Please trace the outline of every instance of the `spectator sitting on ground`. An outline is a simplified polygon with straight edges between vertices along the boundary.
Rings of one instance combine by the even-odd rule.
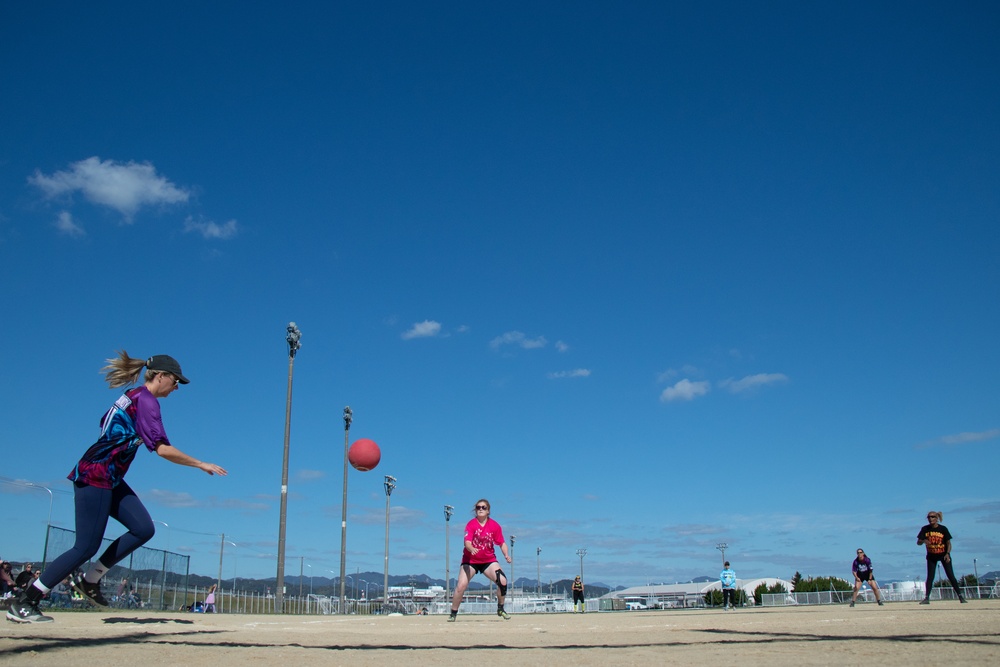
[[[33,570],[33,564],[29,562],[25,564],[23,569],[17,576],[15,580],[16,587],[22,591],[24,590],[33,583],[37,574]]]
[[[11,563],[0,559],[0,595],[6,598],[12,596],[16,586],[12,572],[12,567]]]
[[[66,607],[72,607],[72,602],[70,592],[69,578],[67,578],[55,586],[50,592],[50,596],[53,606]]]

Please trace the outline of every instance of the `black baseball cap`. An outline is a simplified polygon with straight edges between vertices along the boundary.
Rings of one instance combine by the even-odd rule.
[[[179,363],[172,357],[168,355],[155,355],[147,359],[146,364],[147,369],[153,371],[167,372],[175,376],[181,384],[188,384],[189,380],[183,374]]]

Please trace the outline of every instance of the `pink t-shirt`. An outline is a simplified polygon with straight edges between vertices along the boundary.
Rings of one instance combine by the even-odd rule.
[[[496,545],[504,544],[504,539],[501,526],[492,519],[488,519],[484,525],[480,525],[479,520],[474,518],[467,523],[465,530],[464,540],[471,543],[473,547],[478,550],[476,554],[472,554],[467,550],[463,548],[463,563],[476,564],[491,563],[497,561],[495,550]]]

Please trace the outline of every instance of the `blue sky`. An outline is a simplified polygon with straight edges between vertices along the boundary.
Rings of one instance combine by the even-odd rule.
[[[486,496],[506,533],[516,535],[514,574],[558,581],[579,571],[578,548],[586,548],[585,578],[622,586],[716,574],[721,541],[740,577],[848,574],[855,547],[867,549],[881,578],[922,577],[923,555],[914,538],[928,508],[943,510],[960,574],[1000,567],[1000,499],[992,473],[1000,463],[1000,225],[1000,10],[992,3],[418,3],[5,3],[0,31],[0,257],[5,477],[53,488],[52,523],[72,528],[72,497],[64,477],[97,434],[98,419],[115,397],[97,372],[114,350],[176,356],[192,381],[162,403],[167,433],[181,450],[229,468],[228,478],[213,478],[142,453],[127,477],[161,527],[150,545],[192,555],[193,572],[215,573],[221,533],[234,543],[223,576],[274,577],[288,361],[284,327],[294,320],[304,333],[294,372],[286,561],[289,575],[339,572],[344,405],[355,411],[349,439],[372,438],[382,447],[382,463],[373,473],[350,472],[347,571],[382,570],[385,508],[382,475],[392,474],[390,571],[444,577],[444,504],[455,505],[450,546],[453,574],[473,502]],[[4,481],[0,499],[20,530],[5,531],[0,556],[39,559],[49,497],[41,490]]]

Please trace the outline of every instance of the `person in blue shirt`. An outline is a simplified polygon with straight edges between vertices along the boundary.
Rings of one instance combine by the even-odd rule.
[[[736,581],[737,583],[736,573],[732,570],[728,561],[725,561],[723,570],[720,574],[720,579],[723,596],[723,605],[724,609],[729,610],[734,609],[735,603]]]

